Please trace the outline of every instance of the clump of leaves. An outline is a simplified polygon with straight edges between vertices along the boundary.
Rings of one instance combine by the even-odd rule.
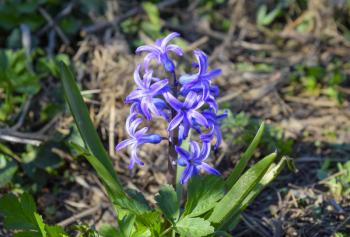
[[[59,54],[54,57],[46,57],[41,49],[35,49],[30,53],[24,50],[0,50],[0,98],[4,102],[0,104],[0,121],[5,125],[4,129],[8,129],[12,125],[18,120],[19,115],[23,113],[23,109],[28,100],[35,97],[41,91],[41,81],[49,77],[57,77],[59,73],[57,64],[57,60],[69,62],[67,55]],[[39,186],[43,185],[45,180],[43,177],[44,173],[54,171],[54,169],[62,165],[62,161],[50,151],[54,147],[63,147],[57,143],[51,142],[38,147],[30,145],[17,147],[12,147],[5,143],[0,144],[0,188],[2,188],[10,183],[16,172],[19,169],[25,173],[25,179],[20,175],[16,177],[16,183],[22,183],[29,178],[36,181],[32,188],[36,189]],[[43,103],[36,107],[34,112],[40,116],[38,122],[42,124],[46,123],[64,108],[63,97],[58,93],[56,102],[60,100],[62,104]],[[22,133],[26,129],[31,129],[25,124],[29,124],[30,119],[26,116],[21,127]]]
[[[6,194],[0,198],[0,212],[4,217],[4,227],[10,230],[15,231],[14,237],[26,236],[39,237],[69,237],[60,226],[56,226],[48,225],[44,223],[41,215],[37,213],[35,203],[32,197],[28,194],[24,193],[18,198],[12,194]]]
[[[259,126],[259,122],[251,118],[243,112],[235,115],[230,112],[227,119],[223,121],[223,125],[222,127],[225,140],[229,141],[233,141],[234,145],[243,146],[247,145],[253,139],[255,132]],[[285,138],[284,134],[282,130],[271,125],[272,126],[268,126],[262,138],[261,143],[265,149],[269,152],[278,151],[284,154],[290,155],[295,141],[289,138]]]
[[[350,161],[348,161],[344,163],[337,163],[337,167],[338,171],[334,174],[329,176],[328,179],[326,176],[326,184],[329,188],[331,192],[335,197],[337,200],[341,200],[343,196],[344,197],[348,196],[350,193]]]
[[[345,65],[338,61],[336,61],[329,64],[325,67],[321,65],[308,66],[302,65],[295,65],[295,71],[291,74],[292,84],[289,93],[294,94],[298,93],[298,91],[304,94],[309,95],[318,96],[323,95],[328,97],[340,103],[343,101],[343,97],[338,88],[345,80],[346,76],[343,72],[343,68]]]
[[[125,190],[120,181],[89,117],[88,111],[77,87],[72,73],[66,65],[62,64],[62,79],[66,97],[82,138],[87,149],[76,144],[71,144],[81,155],[85,157],[94,168],[104,185],[117,214],[118,230],[110,226],[106,227],[106,234],[112,233],[116,236],[167,236],[172,235],[189,236],[228,235],[228,231],[233,229],[240,219],[240,215],[265,187],[272,182],[281,171],[285,165],[291,166],[291,161],[283,156],[280,161],[273,163],[277,157],[277,153],[272,153],[263,158],[250,168],[247,167],[262,137],[265,126],[263,122],[260,126],[256,135],[237,165],[226,180],[219,177],[206,176],[202,177],[195,177],[189,181],[187,196],[183,202],[180,189],[175,184],[176,192],[173,186],[167,185],[161,188],[155,199],[157,205],[155,209],[150,207],[141,193],[133,190]]]

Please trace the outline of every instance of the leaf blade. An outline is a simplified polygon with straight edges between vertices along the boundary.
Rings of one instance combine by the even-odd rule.
[[[165,185],[160,189],[159,193],[155,198],[156,201],[158,206],[162,211],[167,219],[173,224],[178,220],[180,212],[179,207],[179,202],[177,197],[177,193],[171,185]]]
[[[197,218],[188,217],[184,217],[186,218],[180,220],[176,225],[176,230],[181,236],[190,237],[195,236],[197,237],[206,236],[210,234],[214,233],[214,228],[215,227],[211,226],[210,222],[202,218],[196,217]]]
[[[253,140],[241,157],[238,164],[235,167],[226,181],[226,187],[231,188],[235,183],[243,172],[252,156],[253,156],[254,152],[259,144],[264,132],[265,128],[265,124],[266,123],[262,122]]]
[[[238,208],[240,204],[249,193],[259,181],[263,176],[276,157],[276,153],[272,153],[257,163],[244,173],[215,207],[212,213],[208,219],[213,223],[219,223],[223,221],[227,217]]]
[[[125,195],[121,184],[115,172],[111,161],[108,156],[96,131],[89,116],[89,113],[78,88],[75,82],[73,74],[69,68],[61,61],[60,68],[61,76],[66,99],[69,105],[72,114],[74,118],[78,128],[80,134],[89,150],[98,160],[105,168],[109,173],[111,177],[115,180],[116,185],[115,189],[117,193],[113,195]]]

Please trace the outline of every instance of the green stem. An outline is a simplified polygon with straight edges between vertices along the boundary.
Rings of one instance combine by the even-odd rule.
[[[180,179],[183,172],[185,168],[186,167],[184,167],[177,165],[176,180],[176,189],[177,197],[181,205],[182,194],[183,192],[183,186],[184,185],[180,184]],[[187,139],[182,142],[181,147],[186,150],[190,149],[189,148],[189,143],[191,135],[191,131],[190,129]]]
[[[172,227],[170,227],[168,228],[160,234],[161,237],[168,233],[171,229],[172,231]]]

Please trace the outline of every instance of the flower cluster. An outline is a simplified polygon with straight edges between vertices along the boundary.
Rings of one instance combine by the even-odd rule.
[[[174,32],[162,39],[157,40],[155,45],[149,45],[141,46],[136,49],[136,53],[147,52],[142,64],[137,65],[134,74],[134,80],[137,87],[126,98],[125,103],[131,104],[130,114],[126,122],[126,130],[131,138],[120,142],[115,149],[119,150],[127,146],[131,149],[131,158],[129,169],[133,168],[135,164],[144,165],[137,155],[137,147],[145,143],[157,144],[163,140],[176,141],[175,148],[178,157],[177,164],[185,168],[180,180],[182,184],[186,183],[190,177],[199,173],[200,169],[212,174],[219,175],[219,172],[204,162],[210,155],[212,140],[216,138],[214,149],[218,148],[221,142],[222,138],[220,127],[221,120],[228,116],[226,113],[218,114],[218,106],[215,98],[218,96],[219,92],[218,88],[212,84],[212,79],[221,73],[221,69],[215,69],[208,72],[208,59],[205,53],[199,49],[193,52],[197,62],[191,65],[199,71],[194,74],[185,74],[177,78],[175,70],[177,66],[170,57],[171,53],[175,54],[179,57],[183,56],[183,51],[178,45],[168,43],[173,39],[180,35]],[[162,137],[158,134],[148,133],[149,127],[138,128],[144,119],[151,120],[155,117],[164,118],[168,123],[168,137]],[[154,65],[162,67],[168,76],[168,78],[161,78],[157,77],[152,69]],[[191,130],[197,132],[201,145],[190,138]],[[182,145],[186,139],[189,143],[189,147],[188,152]],[[173,138],[175,133],[177,139]]]

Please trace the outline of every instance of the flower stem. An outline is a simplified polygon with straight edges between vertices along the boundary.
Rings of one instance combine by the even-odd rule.
[[[170,136],[169,143],[169,147],[168,168],[168,182],[175,186],[176,184],[176,169],[177,153],[174,146],[178,145],[178,128],[176,128],[168,135]],[[170,84],[172,87],[173,96],[176,98],[178,97],[178,83],[177,81],[175,72],[172,72],[171,75]],[[175,117],[176,115],[176,110],[172,108],[171,111],[171,119]]]

